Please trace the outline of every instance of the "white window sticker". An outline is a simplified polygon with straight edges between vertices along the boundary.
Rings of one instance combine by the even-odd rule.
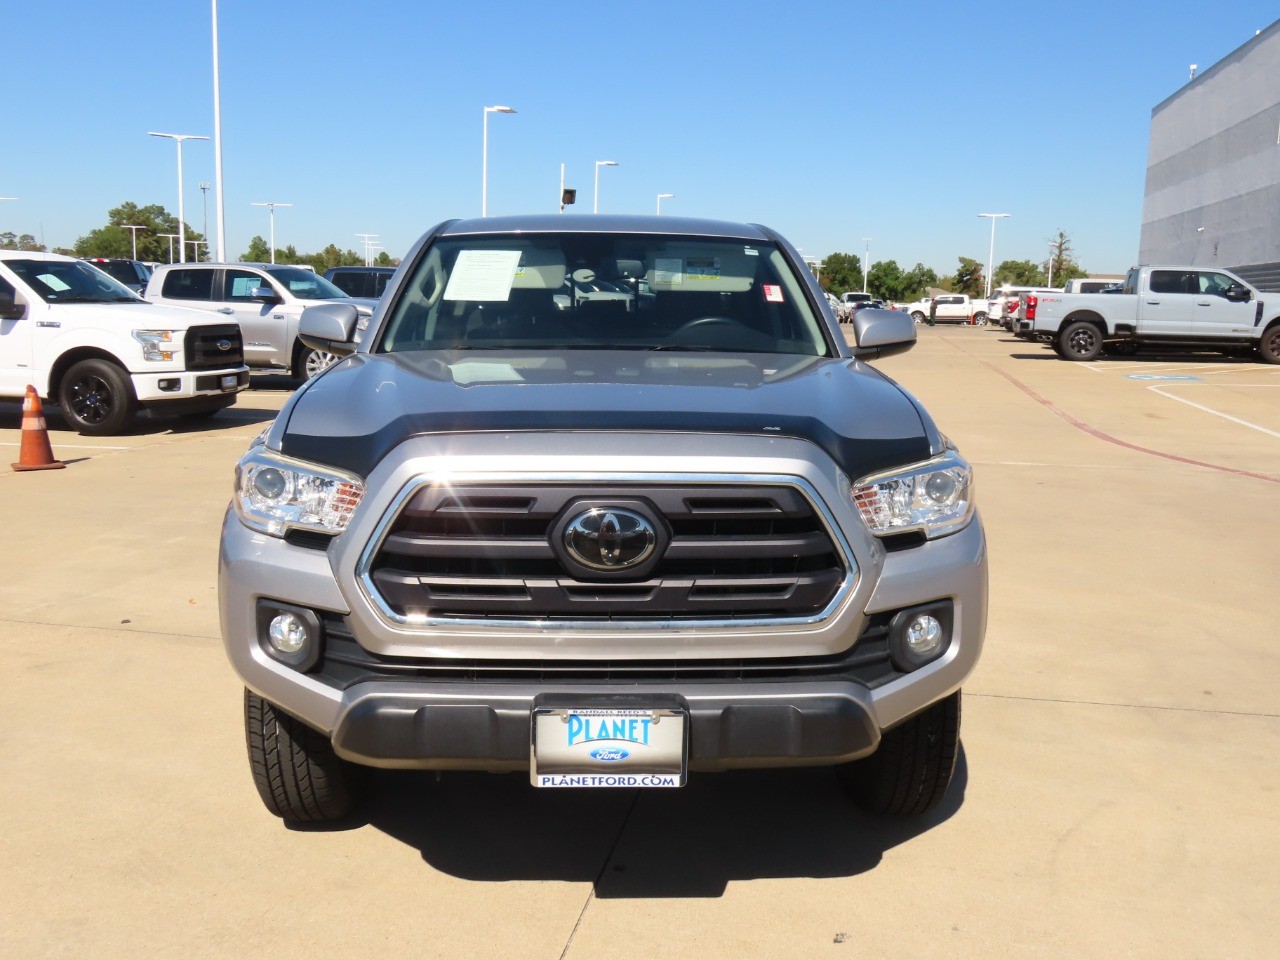
[[[763,289],[765,296],[766,302],[782,303],[784,300],[782,289],[779,285],[764,284]]]
[[[463,250],[458,255],[443,296],[446,301],[490,302],[497,301],[507,301],[521,256],[521,251],[481,250]]]
[[[56,292],[63,292],[71,288],[69,285],[53,274],[43,274],[36,277],[50,289]]]
[[[758,256],[758,252],[755,248],[749,247],[744,247],[744,254],[750,256]]]
[[[683,260],[678,258],[670,259],[656,258],[655,263],[655,283],[662,284],[682,284],[684,279],[683,266]]]
[[[690,257],[687,261],[687,279],[692,280],[719,280],[721,276],[720,259],[712,257]]]

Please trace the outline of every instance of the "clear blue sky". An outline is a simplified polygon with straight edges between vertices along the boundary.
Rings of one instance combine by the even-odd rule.
[[[1094,272],[1123,272],[1137,256],[1150,110],[1187,82],[1190,62],[1207,68],[1273,22],[1275,3],[1238,0],[1220,7],[1198,2],[1012,4],[809,2],[522,2],[412,0],[220,0],[224,158],[228,256],[242,254],[253,234],[268,235],[267,212],[252,201],[292,202],[276,215],[276,243],[311,252],[330,242],[357,250],[356,232],[377,233],[389,254],[400,256],[431,224],[480,212],[482,106],[507,103],[520,113],[489,118],[489,213],[554,211],[562,161],[580,200],[572,215],[590,214],[595,160],[618,160],[620,167],[601,169],[601,211],[651,213],[658,193],[675,193],[664,213],[762,222],[782,231],[809,255],[862,251],[869,235],[872,257],[953,273],[959,254],[986,261],[990,227],[978,212],[1010,212],[996,228],[996,259],[1044,259],[1051,234],[1065,228],[1083,265]],[[33,234],[50,246],[70,246],[125,200],[177,209],[176,148],[146,131],[213,134],[209,0],[0,0],[6,101],[0,185],[0,229]],[[213,180],[213,145],[190,141],[184,149],[187,222],[202,228],[200,181]],[[209,192],[209,233],[214,234],[213,193]]]

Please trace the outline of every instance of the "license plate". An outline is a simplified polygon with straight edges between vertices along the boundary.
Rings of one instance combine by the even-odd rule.
[[[673,788],[685,785],[687,762],[687,715],[679,709],[539,708],[533,714],[531,765],[531,783],[538,788]]]
[[[236,389],[239,384],[239,377],[235,374],[221,376],[220,383],[221,389],[225,391]]]

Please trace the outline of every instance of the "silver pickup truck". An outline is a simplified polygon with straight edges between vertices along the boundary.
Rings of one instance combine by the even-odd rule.
[[[740,768],[834,765],[858,803],[880,813],[919,814],[941,801],[959,756],[960,688],[977,662],[986,626],[987,550],[974,502],[971,469],[915,398],[867,363],[913,346],[916,329],[907,314],[865,308],[853,318],[851,347],[796,249],[766,227],[670,217],[546,216],[449,221],[428,232],[411,251],[358,344],[354,304],[312,306],[301,319],[304,341],[344,358],[302,386],[240,462],[220,549],[221,624],[229,658],[244,684],[249,767],[267,810],[288,820],[331,820],[351,810],[366,767],[525,772],[536,789],[678,788],[697,773]]]
[[[1280,363],[1280,294],[1269,300],[1252,286],[1225,270],[1198,266],[1138,266],[1129,271],[1121,293],[1086,294],[1046,293],[1025,296],[1014,332],[1021,338],[1048,341],[1060,358],[1079,361],[1092,360],[1102,353],[1133,353],[1143,345],[1193,347],[1237,352],[1250,349],[1267,363]]]

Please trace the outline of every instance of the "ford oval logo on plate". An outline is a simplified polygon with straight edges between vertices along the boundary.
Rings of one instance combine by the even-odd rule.
[[[565,529],[563,535],[564,547],[573,559],[589,569],[601,571],[621,571],[641,564],[653,554],[657,541],[656,531],[650,521],[639,513],[622,508],[596,507],[576,516]]]
[[[589,756],[594,760],[607,763],[619,762],[625,760],[630,756],[630,752],[626,749],[613,747],[600,747],[590,751]]]

